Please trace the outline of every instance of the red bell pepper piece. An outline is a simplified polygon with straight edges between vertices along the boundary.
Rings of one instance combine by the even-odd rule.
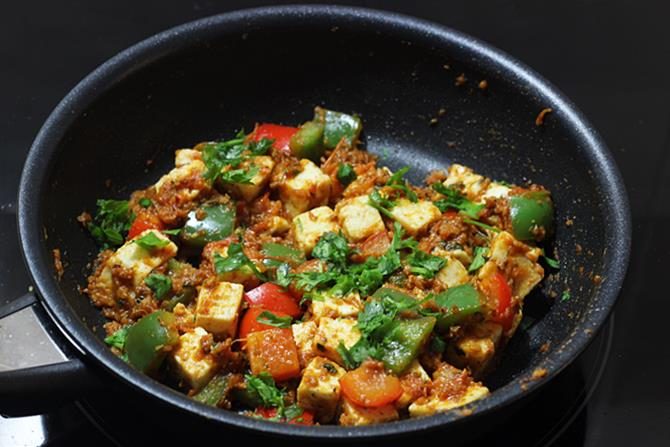
[[[512,306],[512,292],[503,273],[497,272],[492,275],[488,276],[483,282],[482,286],[487,296],[495,300],[496,306],[492,320],[502,325],[505,330],[509,330],[512,326],[515,315],[514,306]]]
[[[245,293],[244,297],[251,307],[259,307],[276,314],[280,313],[286,315],[296,318],[301,315],[301,310],[291,295],[281,287],[273,283],[265,283]]]
[[[254,131],[249,135],[249,141],[259,141],[264,138],[270,139],[274,140],[273,145],[274,148],[288,154],[291,153],[289,145],[291,138],[299,129],[295,127],[284,126],[275,124],[263,123],[264,124],[257,125]]]
[[[163,230],[164,226],[161,220],[156,216],[149,214],[139,214],[135,219],[130,227],[128,235],[128,239],[132,239],[143,232],[150,229]]]
[[[314,414],[304,409],[302,415],[299,416],[285,422],[290,424],[305,425],[314,425]],[[260,407],[255,410],[255,414],[262,417],[266,419],[275,419],[277,416],[277,408],[272,408]]]
[[[258,321],[258,317],[264,312],[269,311],[266,309],[257,307],[253,307],[248,309],[240,321],[239,332],[239,338],[244,339],[251,333],[272,329],[274,329],[274,326],[265,324]],[[270,311],[278,317],[287,317],[288,315],[279,311]]]

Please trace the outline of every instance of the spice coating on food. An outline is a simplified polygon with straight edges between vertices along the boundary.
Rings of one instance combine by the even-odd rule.
[[[249,134],[239,133],[228,140],[204,142],[175,152],[175,167],[125,200],[98,200],[96,213],[82,212],[79,220],[101,246],[85,291],[108,319],[106,340],[113,351],[139,370],[201,402],[254,417],[295,424],[367,425],[447,411],[486,397],[490,390],[481,382],[493,368],[522,320],[524,299],[544,278],[542,241],[553,232],[553,206],[550,193],[540,185],[500,183],[457,163],[428,175],[423,186],[407,181],[408,167],[393,171],[379,164],[375,155],[362,149],[360,117],[316,107],[313,119],[295,127],[261,123]]]

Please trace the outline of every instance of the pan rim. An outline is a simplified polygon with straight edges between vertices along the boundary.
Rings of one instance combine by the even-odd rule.
[[[23,256],[41,300],[60,329],[81,352],[83,359],[95,362],[127,384],[175,407],[223,423],[268,434],[294,436],[304,438],[367,438],[404,434],[438,428],[483,415],[514,402],[535,391],[569,364],[586,348],[613,308],[625,276],[630,252],[631,234],[631,221],[627,195],[621,176],[611,154],[600,136],[573,103],[540,75],[514,58],[484,42],[443,25],[395,13],[363,8],[322,5],[290,5],[247,9],[204,18],[172,28],[148,38],[116,55],[101,65],[79,82],[55,108],[34,140],[23,169],[19,190],[17,219]],[[581,142],[585,154],[598,169],[594,174],[605,195],[614,199],[604,207],[611,217],[605,237],[611,255],[602,267],[608,278],[594,294],[600,305],[590,311],[581,324],[587,323],[574,336],[561,352],[555,351],[546,357],[543,365],[548,373],[546,379],[528,382],[524,390],[519,389],[519,379],[515,380],[498,389],[489,397],[472,405],[471,412],[451,411],[424,418],[411,419],[365,427],[342,427],[336,426],[308,427],[275,423],[254,419],[200,404],[136,371],[117,358],[94,336],[60,295],[50,264],[44,256],[42,232],[39,211],[39,190],[53,153],[67,128],[99,93],[146,64],[227,26],[239,26],[250,21],[265,21],[300,20],[308,17],[344,21],[356,24],[372,24],[437,39],[441,45],[457,47],[500,69],[508,77],[528,84],[532,91],[561,113],[562,117]]]

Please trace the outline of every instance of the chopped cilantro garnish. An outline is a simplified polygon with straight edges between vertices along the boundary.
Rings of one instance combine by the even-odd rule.
[[[471,273],[476,271],[482,267],[486,263],[486,258],[489,253],[489,249],[486,247],[482,247],[476,246],[478,247],[474,247],[474,256],[472,261],[468,269],[468,272]]]
[[[125,345],[126,338],[128,329],[127,327],[123,327],[118,330],[109,336],[105,337],[104,342],[109,345],[117,348],[118,349],[123,350]]]
[[[226,183],[245,184],[252,184],[252,181],[259,171],[259,169],[256,165],[252,165],[248,170],[242,169],[233,169],[226,171],[222,172],[219,177],[221,181]]]
[[[469,200],[454,188],[447,187],[441,183],[435,183],[431,186],[435,191],[445,196],[446,197],[433,203],[444,213],[447,209],[455,209],[476,220],[484,206],[483,204],[477,204]]]
[[[245,143],[245,135],[239,132],[234,139],[225,141],[206,144],[202,151],[203,161],[208,170],[202,176],[211,182],[213,182],[220,178],[224,181],[230,183],[249,183],[258,171],[258,167],[253,166],[247,170],[241,169],[237,169],[242,162],[253,156],[262,155],[268,152],[269,148],[272,146],[273,140],[264,138],[256,142]],[[230,166],[229,170],[223,169]]]
[[[157,299],[161,300],[171,290],[172,286],[172,280],[167,276],[162,274],[156,273],[148,275],[144,282],[154,293]]]
[[[130,210],[128,201],[120,200],[108,200],[100,199],[96,202],[97,206],[97,211],[94,220],[87,225],[87,228],[96,241],[105,249],[122,245],[126,235],[134,218],[133,214]]]
[[[281,328],[287,328],[291,326],[292,320],[291,316],[281,317],[269,311],[264,311],[255,319],[260,323],[271,326]]]
[[[154,231],[147,233],[139,238],[134,240],[135,243],[139,245],[143,248],[148,250],[152,250],[156,248],[160,248],[164,247],[170,243],[170,241],[166,239],[159,238]]]
[[[390,210],[397,204],[395,202],[381,195],[378,190],[374,190],[369,196],[369,204],[375,208],[380,212],[390,218],[394,218]]]
[[[409,167],[404,167],[393,174],[389,179],[386,184],[388,186],[392,188],[403,192],[408,199],[413,202],[417,202],[418,198],[415,192],[411,190],[408,181],[402,177],[409,171]]]
[[[152,200],[146,197],[139,199],[138,203],[141,207],[145,208],[149,208],[153,204]]]
[[[337,178],[342,185],[346,186],[353,182],[357,177],[355,172],[353,168],[350,164],[339,164],[337,172]]]
[[[554,269],[560,269],[560,264],[558,260],[549,257],[543,254],[542,258],[548,266]]]
[[[569,290],[564,290],[561,296],[561,301],[569,301],[571,298],[571,294]]]
[[[340,269],[345,269],[350,251],[347,240],[342,235],[331,232],[327,232],[319,239],[312,252],[313,257],[327,262]]]
[[[445,259],[431,255],[419,249],[415,249],[407,258],[407,262],[410,267],[410,272],[429,279],[434,277],[437,272],[444,267],[447,261]]]
[[[233,243],[228,247],[227,256],[225,257],[218,253],[214,253],[214,266],[217,274],[221,274],[236,271],[246,267],[250,269],[256,276],[262,280],[267,281],[267,278],[261,273],[253,262],[246,255],[243,251],[242,244],[240,243]]]
[[[480,227],[481,228],[494,232],[500,232],[500,229],[497,228],[492,226],[472,219],[467,218],[463,218],[463,222]]]
[[[283,411],[285,403],[284,400],[284,395],[280,389],[278,389],[272,377],[268,373],[264,372],[257,376],[246,374],[245,377],[245,381],[248,393],[261,403],[261,406],[271,408],[277,408]]]

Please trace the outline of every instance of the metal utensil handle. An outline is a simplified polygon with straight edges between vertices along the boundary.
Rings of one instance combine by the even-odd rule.
[[[46,312],[34,294],[30,293],[0,308],[0,414],[11,417],[38,414],[57,408],[82,396],[93,389],[100,386],[100,381],[82,361],[72,353],[63,351],[55,339],[55,331],[49,331],[43,323]]]

